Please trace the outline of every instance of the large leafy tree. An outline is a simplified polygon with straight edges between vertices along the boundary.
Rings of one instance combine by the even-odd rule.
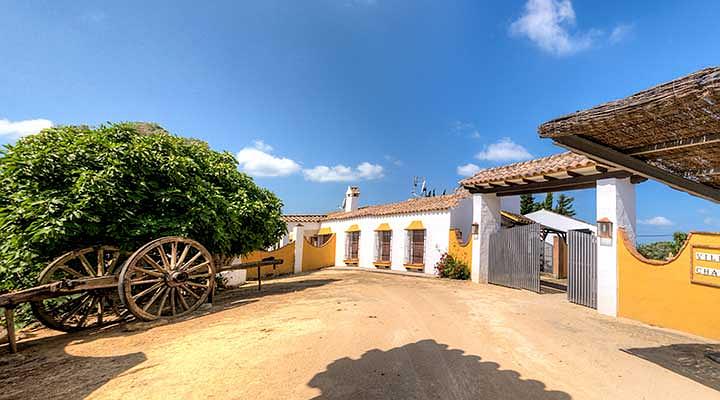
[[[524,194],[520,196],[520,213],[524,215],[532,212],[536,211],[536,204],[534,198],[532,194]]]
[[[0,291],[32,286],[39,271],[48,262],[65,251],[96,244],[114,244],[130,251],[155,238],[168,235],[179,235],[197,239],[214,254],[240,254],[269,246],[279,238],[286,228],[281,219],[281,202],[273,193],[256,185],[250,177],[238,171],[236,161],[231,153],[212,151],[205,142],[174,136],[154,124],[119,123],[96,127],[76,126],[55,127],[22,139],[0,151]]]

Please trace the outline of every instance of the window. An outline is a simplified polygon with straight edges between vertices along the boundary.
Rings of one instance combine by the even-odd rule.
[[[419,266],[424,264],[425,242],[426,230],[422,229],[417,230],[407,230],[406,251],[406,256],[405,263],[408,265]]]
[[[316,246],[322,246],[330,240],[331,234],[326,234],[324,235],[318,235],[317,237]]]
[[[358,259],[359,240],[360,234],[359,230],[352,232],[346,232],[345,255],[345,260],[352,261],[357,261]]]
[[[376,234],[375,261],[381,263],[391,263],[391,247],[392,231],[377,231]]]

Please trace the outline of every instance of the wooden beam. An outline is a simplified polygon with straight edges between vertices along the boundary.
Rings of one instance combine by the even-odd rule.
[[[571,177],[577,177],[582,176],[584,175],[577,172],[569,170],[564,172]]]
[[[17,340],[14,323],[14,312],[13,308],[9,307],[5,307],[4,310],[8,340],[9,348],[11,353],[17,353]]]
[[[603,145],[578,136],[573,135],[554,138],[556,143],[575,152],[585,155],[594,160],[620,168],[641,176],[659,181],[675,189],[686,192],[705,199],[720,203],[720,190],[704,184],[692,181],[670,172],[648,164],[643,161]]]
[[[678,139],[650,145],[632,148],[627,150],[627,154],[631,156],[648,156],[652,154],[662,152],[698,146],[720,143],[720,133],[715,133],[689,138]]]
[[[542,176],[545,181],[552,181],[560,179],[560,178],[555,177],[547,175],[544,175]]]
[[[596,181],[600,179],[615,178],[626,178],[631,176],[631,173],[624,171],[614,171],[603,174],[584,175],[579,177],[561,179],[557,179],[550,181],[540,181],[512,187],[483,188],[473,187],[465,187],[472,193],[495,193],[501,196],[517,195],[521,194],[553,192],[565,190],[573,190],[594,187]]]
[[[608,171],[608,168],[601,166],[600,167],[599,165],[595,167],[596,171],[601,172],[599,173],[604,173]]]

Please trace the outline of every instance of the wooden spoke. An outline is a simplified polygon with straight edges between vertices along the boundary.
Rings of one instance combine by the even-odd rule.
[[[187,281],[186,284],[192,286],[192,287],[196,287],[204,289],[208,289],[206,288],[209,286],[200,284],[190,281]]]
[[[30,303],[34,315],[44,325],[50,328],[68,332],[112,322],[119,320],[120,309],[116,305],[120,304],[116,291],[112,289],[98,289],[91,293],[77,294],[70,294],[50,299]],[[40,285],[61,281],[67,279],[81,279],[114,274],[114,267],[122,262],[124,256],[117,247],[109,246],[97,246],[72,251],[62,255],[50,263],[39,275],[38,280]]]
[[[191,248],[191,246],[186,244],[184,247],[182,252],[176,263],[176,267],[179,265],[182,265],[188,253]],[[180,269],[181,268],[176,268],[178,269]]]
[[[171,243],[171,252],[170,269],[175,269],[176,267],[177,253],[177,245],[178,243],[179,242],[175,241]]]
[[[172,268],[172,266],[167,256],[166,249],[165,251],[164,245],[160,245],[158,250],[161,260],[163,266],[166,271],[170,271]]]
[[[147,311],[154,302],[161,296],[163,292],[164,292],[169,289],[165,287],[163,287],[156,291],[156,292],[148,302],[143,306],[143,311]]]
[[[86,307],[80,320],[78,322],[76,327],[81,328],[85,325],[86,321],[92,310],[95,306],[97,299],[98,298],[92,297],[90,304],[88,307]]]
[[[85,276],[74,270],[65,265],[60,265],[56,268],[60,271],[61,271],[65,272],[77,278],[84,278]]]
[[[187,292],[192,295],[195,299],[199,299],[201,297],[194,292],[193,292],[187,284],[184,284],[179,287],[181,287]]]
[[[176,292],[180,301],[180,303],[185,310],[189,310],[190,307],[189,306],[183,295],[181,294],[179,290],[176,290]]]
[[[171,287],[170,292],[171,308],[172,312],[172,316],[175,316],[176,314],[175,294],[176,289]]]
[[[78,258],[80,261],[83,267],[89,276],[96,276],[93,270],[92,266],[87,259],[84,254],[79,254]]]
[[[143,260],[149,264],[157,270],[163,274],[167,272],[163,267],[162,267],[154,260],[146,254],[142,256],[142,260]]]
[[[172,290],[172,288],[167,288],[165,291],[160,303],[157,313],[156,312],[157,317],[160,317],[164,308],[166,302],[170,293]],[[174,315],[174,310],[173,313]]]
[[[138,319],[148,321],[169,315],[182,316],[189,314],[206,302],[214,287],[214,268],[212,256],[203,246],[193,240],[179,237],[167,237],[152,241],[133,253],[123,267],[119,276],[120,295],[129,311]],[[150,265],[142,268],[143,263]]]
[[[184,270],[188,268],[190,266],[201,256],[202,256],[202,253],[199,252],[193,256],[189,261],[185,263],[182,267],[178,268],[180,270]]]
[[[155,278],[157,279],[136,280],[132,280],[131,283],[131,285],[135,285],[153,283],[157,283],[162,281],[164,279],[160,278]]]
[[[163,286],[163,282],[159,282],[157,283],[156,283],[150,287],[133,296],[133,299],[136,300],[141,298],[154,290],[155,290]]]
[[[207,266],[210,264],[210,261],[206,261],[202,263],[201,263],[190,268],[184,269],[184,272],[188,273],[188,274],[195,271]]]
[[[104,251],[101,247],[97,252],[97,276],[103,276],[105,273],[105,256]]]

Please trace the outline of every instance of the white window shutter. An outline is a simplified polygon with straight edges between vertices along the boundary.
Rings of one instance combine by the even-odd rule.
[[[411,239],[412,231],[408,230],[406,230],[405,251],[405,264],[409,264],[411,259],[412,245]]]

